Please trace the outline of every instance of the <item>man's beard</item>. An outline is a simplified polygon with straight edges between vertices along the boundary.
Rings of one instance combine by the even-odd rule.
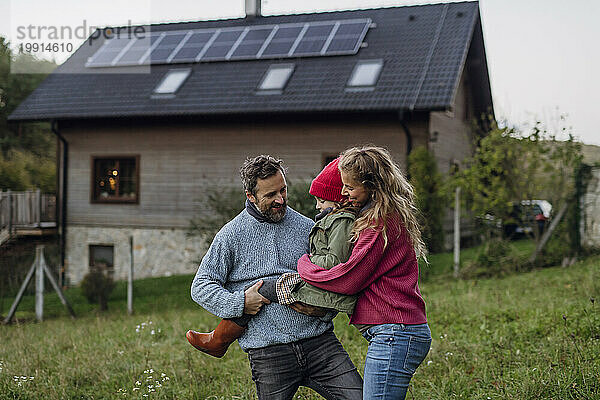
[[[258,204],[257,207],[261,214],[271,222],[280,222],[284,217],[286,213],[287,205],[287,201],[283,201],[285,202],[278,208],[273,208],[273,203],[267,204]]]

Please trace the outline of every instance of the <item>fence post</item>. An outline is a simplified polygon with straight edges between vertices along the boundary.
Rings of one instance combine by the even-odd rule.
[[[38,204],[37,211],[37,226],[40,227],[41,227],[41,223],[42,217],[41,219],[42,213],[42,202],[41,189],[38,188],[37,190],[36,188],[37,206]]]
[[[36,283],[35,298],[36,302],[35,307],[37,321],[43,321],[43,307],[44,301],[43,297],[44,287],[44,276],[47,277],[57,293],[62,303],[68,310],[72,318],[75,318],[75,313],[58,285],[45,261],[43,253],[44,245],[36,245],[36,257],[11,307],[7,316],[4,320],[4,324],[10,323],[22,298],[25,291],[34,274],[36,277]]]
[[[36,271],[36,279],[35,302],[36,318],[39,322],[43,321],[44,291],[44,266],[42,262],[43,253],[44,245],[36,245],[36,255],[35,259]]]
[[[13,203],[12,198],[12,194],[10,189],[7,190],[8,204],[8,228],[9,236],[13,235],[12,234],[13,214],[12,205]]]
[[[127,302],[128,314],[131,315],[133,314],[133,285],[134,263],[134,255],[133,240],[133,236],[130,236],[130,264],[128,276],[127,295]]]
[[[3,229],[7,227],[7,220],[5,220],[5,216],[3,202],[4,196],[5,198],[4,190],[0,189],[0,229]]]
[[[457,187],[455,191],[454,221],[454,277],[457,278],[459,274],[460,254],[460,194],[461,188]]]

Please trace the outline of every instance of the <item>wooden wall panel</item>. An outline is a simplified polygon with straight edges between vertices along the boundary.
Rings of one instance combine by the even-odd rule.
[[[76,225],[150,227],[187,227],[191,218],[199,211],[202,189],[208,185],[237,184],[243,197],[238,170],[246,157],[261,154],[271,154],[284,160],[290,179],[312,179],[320,170],[324,155],[337,153],[351,146],[371,143],[386,147],[401,165],[406,166],[406,137],[398,122],[366,120],[362,123],[350,122],[289,123],[209,124],[167,126],[163,125],[143,125],[104,127],[85,125],[66,127],[61,132],[69,142],[68,223]],[[140,204],[94,204],[90,202],[91,180],[90,161],[92,156],[140,154]],[[421,137],[426,136],[426,123],[408,124],[412,134]]]

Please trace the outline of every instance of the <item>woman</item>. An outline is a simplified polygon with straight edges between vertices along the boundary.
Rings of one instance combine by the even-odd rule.
[[[339,164],[343,185],[342,193],[356,206],[361,207],[361,212],[356,220],[351,234],[354,247],[348,261],[337,265],[328,270],[313,264],[309,255],[304,255],[298,262],[298,270],[303,280],[312,285],[330,291],[345,294],[360,294],[349,323],[357,326],[369,343],[365,364],[363,399],[404,399],[411,377],[428,353],[431,343],[431,334],[426,320],[425,305],[418,287],[418,271],[417,254],[425,257],[426,249],[422,240],[417,220],[417,210],[414,204],[413,189],[385,148],[371,147],[347,149],[342,155]]]

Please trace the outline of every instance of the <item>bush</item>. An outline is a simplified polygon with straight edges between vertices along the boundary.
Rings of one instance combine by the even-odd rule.
[[[568,226],[570,222],[567,217],[566,219],[560,222],[554,231],[543,249],[535,261],[536,266],[541,266],[543,267],[561,264],[564,259],[575,256],[575,249],[572,245],[572,240]]]
[[[188,236],[202,236],[209,244],[212,240],[221,227],[236,216],[244,207],[246,197],[238,186],[219,187],[215,185],[211,185],[203,191],[203,196],[199,201],[203,210],[198,216],[190,221],[190,225],[188,231]]]
[[[103,268],[99,267],[93,267],[90,272],[86,274],[81,283],[82,294],[86,297],[89,303],[94,304],[99,304],[101,312],[108,309],[108,299],[115,286],[112,276]]]
[[[315,200],[313,196],[309,194],[309,190],[311,181],[304,180],[288,184],[288,205],[305,216],[312,219],[317,213],[315,207]]]
[[[467,279],[472,278],[493,277],[504,276],[514,272],[519,271],[522,267],[522,261],[516,255],[514,250],[508,241],[499,238],[495,238],[484,243],[481,251],[474,260],[466,262],[460,272],[462,277]]]
[[[447,200],[442,188],[443,184],[442,175],[438,172],[437,163],[434,154],[429,151],[424,147],[418,147],[411,152],[408,159],[410,181],[414,188],[416,199],[416,205],[420,212],[420,216],[419,221],[422,228],[422,233],[423,239],[430,252],[435,253],[443,251],[444,246],[443,218],[446,208]]]
[[[232,219],[244,209],[246,197],[240,186],[228,186],[224,187],[215,184],[208,187],[204,190],[203,195],[199,202],[202,206],[203,212],[190,221],[190,225],[188,229],[188,235],[193,236],[202,236],[209,244],[213,240],[215,235],[221,228],[225,224]],[[297,211],[310,218],[315,215],[314,200],[312,196],[308,193],[310,182],[304,181],[299,181],[293,184],[288,181],[288,205]]]

